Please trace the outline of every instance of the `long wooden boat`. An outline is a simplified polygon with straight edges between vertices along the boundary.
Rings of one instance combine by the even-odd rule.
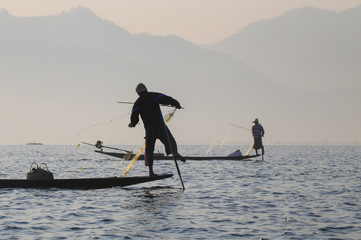
[[[72,189],[94,189],[109,188],[118,186],[122,187],[137,184],[158,180],[169,178],[173,176],[173,174],[165,174],[152,177],[141,176],[129,177],[120,177],[98,178],[89,178],[67,179],[39,180],[13,179],[0,179],[0,188],[49,188]]]
[[[236,160],[251,161],[251,158],[254,158],[261,155],[250,155],[246,156],[183,156],[188,160]],[[135,155],[136,154],[131,154],[116,152],[109,152],[101,150],[94,150],[95,152],[119,158],[127,159],[131,160]],[[173,159],[172,155],[167,156],[167,155],[162,154],[154,153],[153,159],[156,160],[173,160]],[[144,159],[144,155],[140,155],[139,159]]]

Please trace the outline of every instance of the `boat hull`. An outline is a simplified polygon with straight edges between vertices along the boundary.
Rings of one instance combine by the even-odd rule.
[[[159,180],[172,177],[174,174],[166,174],[162,175],[159,175],[155,177],[147,177],[143,176],[131,177],[125,177],[95,178],[89,178],[67,179],[41,180],[12,179],[0,179],[0,188],[49,188],[72,189],[96,189],[116,187],[118,186],[123,187],[152,181]]]
[[[251,157],[252,158],[259,156],[260,155],[249,155],[247,156],[185,156],[183,157],[187,159],[185,160],[236,160],[251,161]],[[109,152],[98,150],[94,150],[95,152],[119,158],[124,158],[126,155],[130,160],[136,155],[134,154],[127,156],[127,154],[116,152]],[[153,158],[155,160],[173,160],[173,156],[171,155],[168,156],[161,154],[154,153]],[[144,159],[144,155],[140,155],[139,159]]]

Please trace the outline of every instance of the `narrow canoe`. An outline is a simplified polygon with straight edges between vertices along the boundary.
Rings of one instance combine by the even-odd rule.
[[[250,155],[246,156],[183,156],[188,160],[237,160],[250,161],[252,160],[250,159],[261,155]],[[127,156],[129,154],[124,153],[114,152],[108,152],[100,150],[94,150],[95,152],[115,157],[120,158],[124,158],[125,156],[130,160],[136,155],[134,154]],[[173,159],[172,155],[167,156],[163,154],[154,153],[153,159],[156,160],[173,160]],[[144,159],[144,155],[140,155],[139,159]]]
[[[158,180],[169,178],[173,176],[173,174],[165,174],[152,177],[143,176],[127,177],[121,177],[99,178],[89,178],[67,179],[41,180],[12,179],[0,179],[0,188],[49,188],[72,189],[94,189],[109,188],[118,186],[122,187],[137,184]]]

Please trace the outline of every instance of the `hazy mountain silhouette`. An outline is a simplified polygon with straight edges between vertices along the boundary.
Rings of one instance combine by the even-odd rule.
[[[356,88],[361,89],[361,33],[360,29],[361,15],[361,6],[338,13],[309,7],[290,11],[278,17],[265,21],[261,21],[251,24],[237,33],[220,42],[207,46],[207,47],[233,56],[249,64],[283,85],[308,89],[347,89]]]
[[[23,136],[24,142],[37,141],[47,143],[69,143],[69,137],[91,124],[102,122],[116,116],[129,113],[131,106],[117,104],[116,101],[134,101],[137,97],[134,90],[137,83],[144,82],[151,91],[159,91],[178,99],[185,109],[177,113],[174,123],[173,133],[181,144],[210,144],[215,136],[229,126],[229,121],[249,128],[254,117],[259,117],[264,124],[269,137],[265,142],[318,142],[322,141],[339,142],[359,140],[360,131],[353,128],[339,128],[340,124],[351,125],[355,119],[360,120],[360,114],[354,114],[353,118],[344,119],[351,109],[341,108],[360,99],[358,92],[346,91],[319,93],[308,91],[290,90],[276,84],[264,75],[237,58],[221,53],[205,49],[176,36],[166,36],[162,37],[143,34],[132,35],[124,29],[98,17],[88,9],[80,7],[56,16],[32,17],[25,18],[12,16],[5,10],[0,10],[0,77],[2,86],[0,90],[0,101],[3,112],[2,137],[10,142],[16,142],[17,136]],[[135,130],[127,128],[129,115],[120,121],[120,130],[107,135],[110,142],[117,144],[132,144],[132,138],[142,139],[143,133],[142,126]],[[250,132],[241,132],[228,144],[251,140]],[[323,126],[316,126],[314,122],[323,122]],[[336,107],[341,107],[336,116],[334,111]],[[335,127],[337,131],[327,131]]]

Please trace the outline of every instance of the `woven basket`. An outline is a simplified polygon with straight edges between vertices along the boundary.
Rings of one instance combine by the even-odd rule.
[[[47,166],[45,163],[41,163],[40,166],[36,163],[34,163],[30,166],[30,170],[27,174],[27,180],[52,180],[54,179],[53,174],[49,171]],[[43,164],[46,168],[46,170],[42,168]]]

